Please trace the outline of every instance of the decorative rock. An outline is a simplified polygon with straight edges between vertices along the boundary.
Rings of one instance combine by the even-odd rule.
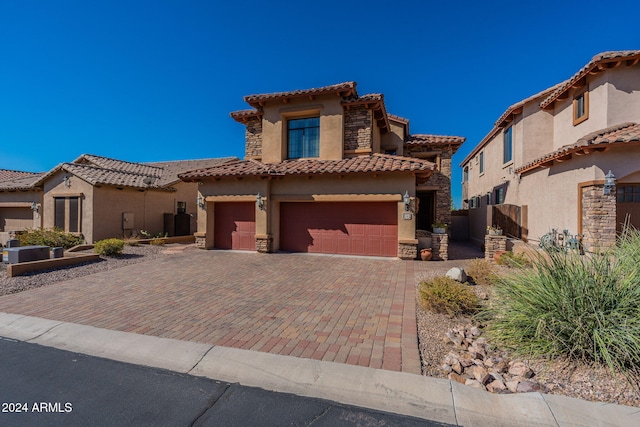
[[[524,378],[530,378],[534,376],[534,372],[525,364],[521,362],[516,362],[512,364],[512,366],[508,369],[509,374],[516,376],[520,376]]]
[[[463,384],[465,384],[466,380],[463,376],[452,372],[453,373],[449,373],[448,378],[449,379],[457,382]]]
[[[464,371],[464,370],[462,366],[458,360],[455,360],[451,367],[454,372],[458,374],[462,374]]]
[[[523,382],[520,382],[517,386],[517,392],[522,393],[534,392],[538,392],[542,390],[542,387],[538,383],[527,381]]]
[[[453,267],[446,273],[446,277],[452,278],[458,282],[463,283],[467,281],[467,276],[464,270],[464,269],[457,267]]]
[[[507,381],[505,385],[506,385],[507,389],[513,393],[515,393],[518,391],[518,387],[519,381],[515,380],[511,380],[513,381]]]
[[[501,381],[497,379],[496,379],[487,384],[487,390],[494,393],[498,393],[503,391],[507,389],[506,385]]]
[[[486,369],[481,366],[473,366],[471,371],[475,379],[481,383],[481,384],[485,385],[489,382],[491,378]]]
[[[446,363],[444,363],[441,367],[442,370],[446,373],[451,373],[452,371],[452,367]]]

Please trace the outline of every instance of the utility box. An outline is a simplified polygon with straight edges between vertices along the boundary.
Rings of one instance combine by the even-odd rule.
[[[47,246],[26,246],[22,247],[6,248],[3,251],[3,260],[6,256],[6,261],[10,264],[50,259],[50,248]]]
[[[135,228],[134,221],[134,213],[130,212],[123,212],[122,217],[122,229],[125,230],[132,230]]]

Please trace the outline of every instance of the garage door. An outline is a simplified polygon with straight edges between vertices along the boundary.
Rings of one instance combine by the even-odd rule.
[[[398,248],[397,237],[397,204],[393,202],[302,202],[298,203],[281,203],[281,224],[280,247],[283,251],[337,254],[396,257]]]
[[[7,207],[3,208],[0,208],[0,231],[19,231],[33,227],[33,213],[31,209],[27,207],[26,208],[18,207]]]
[[[214,209],[214,247],[220,249],[249,250],[255,250],[255,202],[220,202],[215,204]]]

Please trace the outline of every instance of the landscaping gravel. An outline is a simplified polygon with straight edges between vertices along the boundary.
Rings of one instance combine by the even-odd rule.
[[[165,246],[139,245],[141,246],[125,246],[123,254],[112,257],[102,257],[97,261],[89,262],[54,270],[44,270],[21,276],[12,277],[8,277],[4,265],[0,264],[0,296],[8,294],[20,292],[29,289],[36,288],[67,280],[121,267],[145,261],[161,256],[164,248],[168,248],[173,245]],[[85,251],[91,254],[92,251]]]

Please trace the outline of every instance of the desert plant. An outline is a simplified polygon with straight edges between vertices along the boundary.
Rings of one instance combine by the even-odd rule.
[[[21,246],[27,246],[31,245],[55,247],[62,247],[67,249],[85,242],[82,236],[65,232],[59,229],[27,229],[21,234],[17,236],[20,242]]]
[[[479,308],[479,300],[476,294],[466,285],[460,283],[448,277],[436,277],[432,279],[422,281],[419,286],[420,303],[425,310],[429,310],[454,316],[461,314],[472,314]]]
[[[533,259],[533,268],[520,270],[514,274],[501,276],[496,285],[494,304],[481,314],[483,318],[488,319],[487,334],[522,355],[545,356],[550,357],[565,356],[571,359],[585,360],[608,366],[613,371],[621,372],[629,378],[640,375],[640,246],[640,233],[632,230],[623,233],[618,245],[609,252],[584,256],[575,253],[555,252]]]
[[[117,255],[122,253],[124,246],[124,240],[112,238],[99,241],[94,244],[94,250],[97,254],[105,256],[112,256]]]
[[[490,261],[483,259],[475,259],[470,262],[465,270],[468,275],[472,278],[474,283],[481,285],[489,285],[497,280],[496,272],[496,268]]]
[[[517,254],[512,253],[514,252],[506,252],[499,257],[497,261],[498,265],[503,265],[512,268],[523,268],[531,266],[531,262],[523,253]]]

